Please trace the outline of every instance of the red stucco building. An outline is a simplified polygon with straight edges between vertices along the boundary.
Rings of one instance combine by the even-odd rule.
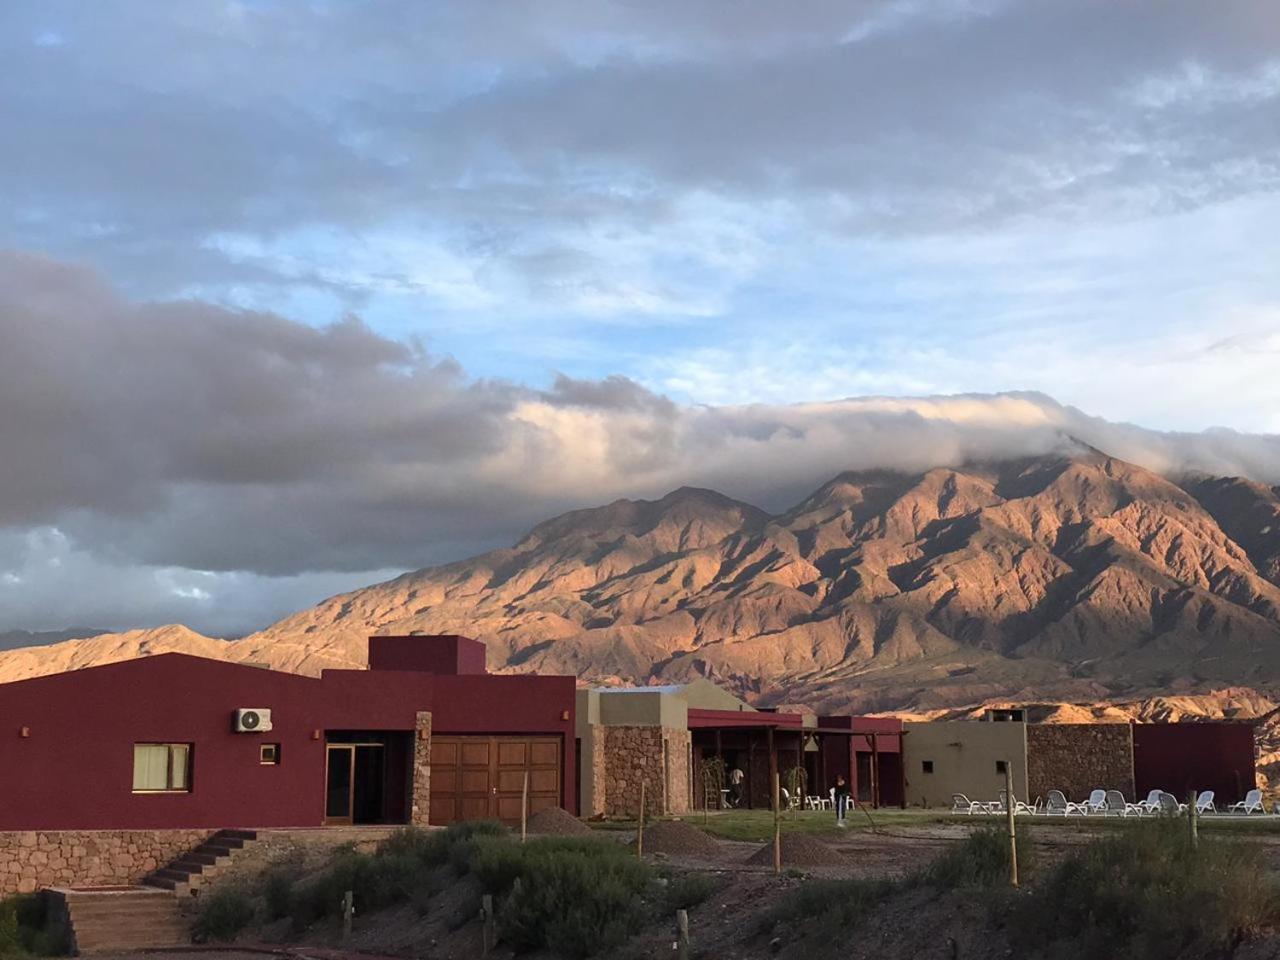
[[[318,678],[178,654],[167,654],[0,685],[0,768],[8,772],[0,796],[0,831],[61,830],[136,830],[298,827],[356,823],[447,823],[455,819],[489,817],[517,821],[527,774],[531,811],[556,804],[576,813],[574,716],[575,682],[573,677],[488,675],[483,644],[463,637],[372,637],[368,670],[327,670]],[[257,728],[237,731],[238,711],[257,711]]]

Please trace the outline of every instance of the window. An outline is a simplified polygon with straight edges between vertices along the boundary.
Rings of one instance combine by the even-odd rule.
[[[168,792],[189,792],[192,745],[183,743],[163,744],[134,744],[133,793]]]
[[[922,769],[924,774],[933,774],[934,764],[932,760],[922,761]]]
[[[1002,760],[998,760],[995,762],[996,772],[1002,775],[1006,773],[1006,761]]]
[[[277,743],[265,743],[260,745],[260,764],[265,765],[277,765],[280,761],[280,745]]]

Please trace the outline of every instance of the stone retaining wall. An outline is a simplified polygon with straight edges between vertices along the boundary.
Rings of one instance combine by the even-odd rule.
[[[1132,732],[1130,724],[1028,724],[1026,729],[1027,751],[1028,791],[1030,798],[1045,797],[1050,790],[1061,790],[1068,800],[1078,801],[1087,798],[1091,790],[1098,788],[1119,790],[1130,800],[1134,799],[1135,785]]]
[[[134,884],[153,871],[166,865],[207,839],[213,830],[121,830],[117,831],[38,831],[0,832],[0,894],[25,893],[52,886],[96,886]]]

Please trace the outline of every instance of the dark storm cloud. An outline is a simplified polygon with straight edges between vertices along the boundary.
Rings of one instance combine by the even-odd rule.
[[[374,333],[354,317],[320,330],[270,314],[234,311],[194,301],[141,303],[126,299],[90,270],[28,255],[0,255],[0,447],[0,524],[12,533],[55,528],[71,547],[111,564],[273,574],[415,566],[513,540],[528,526],[560,510],[627,496],[658,496],[683,483],[705,484],[777,509],[843,469],[874,467],[913,469],[1059,449],[1071,437],[1166,472],[1195,469],[1280,481],[1280,444],[1273,438],[1230,433],[1164,434],[1092,418],[1036,394],[905,399],[873,398],[793,406],[685,407],[619,376],[593,382],[560,376],[549,390],[537,391],[499,380],[472,380],[453,362]]]

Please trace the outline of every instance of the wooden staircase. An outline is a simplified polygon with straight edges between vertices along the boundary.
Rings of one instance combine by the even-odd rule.
[[[178,897],[189,894],[223,867],[230,864],[236,853],[257,840],[256,832],[249,830],[220,830],[202,844],[161,869],[155,871],[142,880],[143,885],[170,891]]]
[[[189,925],[182,915],[177,898],[169,891],[148,887],[122,887],[101,889],[58,889],[50,892],[62,900],[69,942],[73,954],[189,945],[191,941]]]

